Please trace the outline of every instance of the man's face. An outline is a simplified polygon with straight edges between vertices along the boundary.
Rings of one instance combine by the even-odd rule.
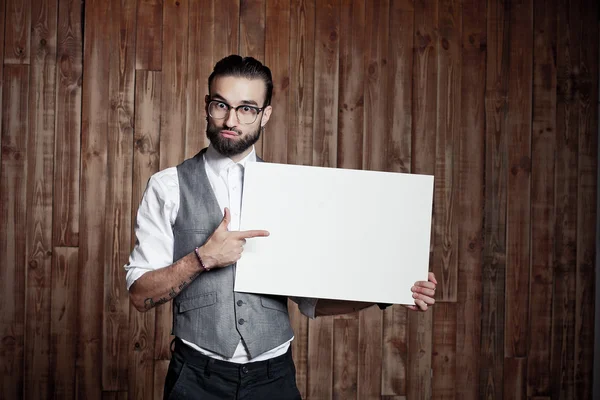
[[[223,155],[229,157],[240,155],[250,149],[260,136],[260,131],[269,119],[272,109],[270,105],[263,109],[266,95],[266,84],[260,79],[251,79],[229,76],[223,76],[214,79],[210,88],[210,93],[206,98],[206,111],[208,119],[206,134],[214,148]],[[228,105],[230,109],[222,118],[215,118],[219,109],[224,110]],[[251,113],[256,110],[256,120],[250,123],[243,123],[249,121],[247,113]],[[249,106],[241,108],[237,114],[235,108],[239,106]],[[242,116],[242,121],[238,120],[238,115]],[[209,106],[213,111],[209,115]]]

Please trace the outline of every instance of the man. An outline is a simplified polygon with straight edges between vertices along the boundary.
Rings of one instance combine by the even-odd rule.
[[[138,310],[144,311],[173,299],[173,333],[176,337],[171,361],[165,384],[165,398],[188,399],[227,399],[251,397],[265,399],[299,399],[300,395],[296,385],[294,365],[291,356],[290,345],[293,335],[288,316],[286,298],[233,292],[235,264],[241,257],[246,239],[269,236],[269,232],[260,230],[239,231],[243,171],[246,163],[258,161],[254,146],[272,113],[271,100],[273,85],[270,70],[255,59],[232,55],[218,62],[208,80],[209,93],[206,97],[207,136],[212,145],[178,166],[166,169],[152,176],[138,210],[135,247],[126,266],[128,287],[131,300]],[[373,304],[366,303],[294,298],[302,313],[310,317],[357,311]],[[434,303],[435,277],[430,273],[430,282],[418,282],[412,287],[415,304],[410,309],[424,311]]]

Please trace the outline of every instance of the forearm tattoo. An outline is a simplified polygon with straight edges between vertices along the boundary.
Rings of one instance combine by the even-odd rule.
[[[152,298],[146,298],[144,301],[144,306],[146,310],[148,310],[156,306],[166,303],[177,296],[182,290],[186,287],[198,276],[199,276],[200,272],[197,272],[188,279],[181,282],[176,289],[173,286],[170,290],[168,294],[169,298],[163,297],[158,298],[160,299],[155,300]]]

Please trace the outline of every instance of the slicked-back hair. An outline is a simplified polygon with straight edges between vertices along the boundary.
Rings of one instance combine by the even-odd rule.
[[[210,91],[211,85],[215,78],[228,76],[239,77],[250,79],[262,79],[266,86],[266,97],[264,106],[270,105],[273,91],[273,86],[272,75],[270,69],[259,61],[252,57],[242,57],[238,55],[231,55],[222,59],[215,64],[213,71],[209,77],[208,82],[209,93]]]

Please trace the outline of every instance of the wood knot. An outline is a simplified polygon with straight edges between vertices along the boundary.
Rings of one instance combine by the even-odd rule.
[[[450,49],[449,48],[449,43],[447,39],[446,38],[442,38],[442,47],[446,50]]]
[[[334,30],[333,32],[332,30],[329,36],[329,38],[331,42],[335,42],[338,38],[338,36],[337,31]]]

